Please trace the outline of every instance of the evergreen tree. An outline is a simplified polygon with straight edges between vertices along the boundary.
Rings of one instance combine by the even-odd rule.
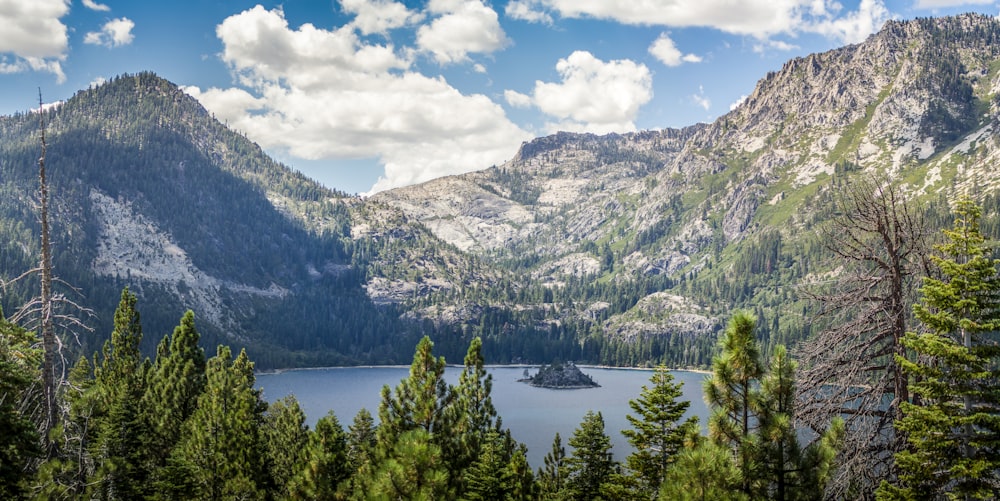
[[[772,356],[769,371],[760,383],[760,410],[758,415],[760,440],[757,460],[761,482],[759,497],[781,501],[786,500],[814,500],[818,492],[822,492],[833,470],[835,457],[840,447],[844,432],[843,420],[836,418],[820,438],[804,449],[799,444],[798,431],[794,425],[796,392],[795,383],[796,364],[790,358],[784,346],[779,345]]]
[[[30,416],[21,412],[20,405],[29,395],[30,388],[40,377],[37,368],[42,360],[40,351],[31,347],[34,340],[33,334],[7,321],[0,311],[0,431],[0,484],[0,499],[19,499],[24,495],[29,484],[29,463],[39,457],[41,452],[38,432]]]
[[[378,469],[365,486],[355,492],[355,498],[362,499],[384,501],[404,499],[409,500],[432,501],[455,498],[455,493],[449,490],[449,474],[440,447],[434,443],[430,434],[423,428],[413,428],[402,433],[393,444],[393,448],[387,452],[384,460],[380,462]]]
[[[465,469],[481,456],[481,443],[496,424],[497,411],[491,401],[492,377],[485,369],[485,362],[482,352],[482,340],[477,337],[472,340],[464,360],[464,368],[459,377],[459,383],[454,392],[455,398],[448,410],[451,415],[448,421],[452,427],[450,437],[440,437],[438,441],[451,464],[449,469],[452,473],[453,486],[461,492],[463,488],[462,483]]]
[[[979,227],[981,211],[968,197],[957,201],[954,228],[945,231],[946,243],[936,246],[938,253],[930,258],[942,278],[924,278],[922,302],[915,307],[916,317],[928,329],[924,334],[908,333],[903,342],[916,356],[912,359],[897,357],[905,371],[914,377],[913,392],[919,397],[917,402],[902,404],[903,416],[896,427],[906,435],[910,448],[896,454],[896,462],[901,471],[898,486],[884,481],[879,490],[880,499],[913,499],[946,495],[961,499],[988,499],[1000,492],[1000,371],[998,364],[1000,353],[996,331],[1000,329],[1000,281],[997,276],[998,260],[993,258]]]
[[[513,495],[515,482],[514,473],[510,468],[510,460],[504,453],[504,439],[495,429],[489,429],[481,439],[480,455],[464,473],[465,487],[463,494],[464,499],[480,501],[496,501],[513,499]]]
[[[194,313],[188,310],[170,336],[165,336],[157,347],[156,359],[149,373],[145,392],[142,397],[143,418],[149,431],[148,443],[154,475],[160,474],[155,471],[164,467],[171,452],[181,438],[182,425],[194,412],[198,399],[205,387],[206,362],[203,350],[198,345],[200,335],[194,327]],[[172,476],[184,478],[181,473]]]
[[[540,468],[537,475],[539,492],[542,498],[551,500],[560,499],[563,497],[567,474],[565,461],[566,455],[559,433],[557,432],[553,441],[552,448],[548,454],[544,457],[544,466]]]
[[[618,470],[618,465],[613,459],[611,451],[612,445],[610,439],[605,432],[605,424],[601,413],[588,412],[570,439],[568,444],[575,449],[566,460],[566,487],[571,498],[577,500],[590,500],[600,497],[602,487]]]
[[[376,434],[379,459],[384,459],[393,451],[398,451],[396,442],[402,434],[414,430],[422,430],[435,447],[434,455],[453,451],[455,413],[449,410],[455,395],[444,379],[445,361],[443,357],[435,358],[432,353],[433,343],[426,336],[418,343],[408,378],[401,381],[393,394],[387,386],[383,387],[379,413],[380,422]],[[422,443],[423,436],[412,436],[409,446],[416,447],[423,452],[427,451]],[[442,460],[449,462],[454,457],[442,456]],[[446,476],[449,470],[444,469]]]
[[[264,436],[266,443],[268,475],[274,484],[271,488],[277,498],[286,499],[290,497],[292,479],[304,469],[307,456],[311,450],[307,448],[310,436],[308,428],[305,424],[306,417],[294,396],[289,395],[269,405],[264,421]]]
[[[697,417],[693,417],[681,422],[682,417],[690,405],[689,401],[677,401],[683,395],[680,383],[674,383],[673,377],[664,366],[659,366],[650,379],[652,387],[643,386],[640,397],[630,400],[629,405],[636,416],[629,414],[627,418],[633,429],[623,429],[622,433],[636,450],[626,458],[626,464],[640,486],[644,497],[651,499],[656,497],[668,468],[683,445],[684,439],[692,430],[697,428]]]
[[[705,399],[713,409],[709,421],[709,435],[718,445],[730,448],[735,454],[737,466],[741,476],[740,491],[747,496],[751,496],[755,471],[754,457],[757,446],[754,434],[754,411],[758,408],[759,396],[755,386],[765,372],[754,335],[756,318],[747,312],[737,312],[730,321],[723,335],[720,354],[713,359],[713,373],[711,378],[707,379],[704,386]]]
[[[147,486],[149,460],[145,456],[149,450],[145,441],[147,435],[142,418],[141,398],[145,390],[145,369],[139,348],[142,338],[142,331],[139,312],[136,308],[136,296],[126,288],[121,293],[120,302],[114,314],[114,327],[109,341],[104,344],[102,362],[95,367],[95,382],[91,389],[97,402],[96,416],[93,424],[95,437],[92,453],[97,465],[95,475],[89,482],[94,496],[101,499],[135,499],[141,497]]]
[[[292,483],[289,499],[331,500],[336,499],[346,499],[348,489],[345,483],[354,472],[350,466],[347,451],[347,438],[335,414],[331,411],[317,422],[315,430],[308,435],[308,444],[305,449],[305,463]]]
[[[184,434],[173,455],[178,465],[192,472],[199,499],[263,499],[262,481],[266,482],[266,473],[261,453],[264,449],[259,432],[262,426],[265,405],[260,399],[260,391],[254,388],[253,364],[243,350],[234,361],[228,347],[220,345],[215,356],[206,363],[206,384],[204,392],[199,396],[196,409],[184,425]]]
[[[721,446],[710,440],[702,440],[698,436],[680,452],[668,470],[658,498],[662,501],[744,501],[750,498],[740,490],[743,476],[734,461],[732,453],[727,447]]]
[[[347,460],[352,474],[360,470],[364,465],[372,462],[375,456],[376,436],[376,428],[372,415],[366,408],[362,408],[358,412],[349,428],[346,442],[347,446]]]

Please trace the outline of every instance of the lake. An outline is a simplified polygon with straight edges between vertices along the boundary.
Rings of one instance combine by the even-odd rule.
[[[620,430],[629,427],[626,415],[631,413],[628,401],[640,395],[643,385],[649,385],[652,370],[619,369],[580,367],[602,387],[589,389],[563,390],[536,388],[516,381],[523,376],[525,367],[488,367],[493,377],[492,399],[505,427],[510,429],[514,438],[528,446],[528,460],[535,471],[543,464],[543,458],[550,450],[555,434],[559,433],[569,453],[568,441],[588,410],[600,411],[606,423],[606,432],[612,440],[615,457],[622,461],[632,450]],[[346,431],[361,407],[367,408],[376,419],[382,385],[388,384],[393,390],[400,381],[408,376],[408,367],[364,367],[305,369],[257,375],[257,386],[262,389],[266,400],[273,401],[293,393],[305,413],[310,426],[332,409]],[[698,416],[703,429],[707,422],[708,410],[702,398],[702,383],[706,374],[683,371],[671,371],[675,381],[682,383],[683,397],[691,403],[686,416]],[[451,385],[456,385],[462,367],[448,367],[444,377]]]

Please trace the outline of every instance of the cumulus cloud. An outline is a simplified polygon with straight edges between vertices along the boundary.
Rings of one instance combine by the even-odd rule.
[[[99,32],[90,32],[85,35],[84,44],[102,45],[109,48],[113,48],[130,44],[135,39],[132,30],[136,24],[131,20],[123,17],[109,21],[105,24]]]
[[[384,34],[391,30],[421,21],[424,15],[410,10],[403,4],[389,0],[339,0],[344,11],[355,16],[351,24],[357,28],[362,34],[370,34],[375,33]]]
[[[105,12],[110,11],[110,7],[106,5],[97,3],[93,0],[83,0],[82,2],[85,7],[92,10],[97,11],[101,11]]]
[[[66,80],[61,67],[68,47],[67,28],[60,19],[70,11],[67,0],[0,0],[0,24],[4,27],[0,32],[0,73],[15,73],[27,71],[40,71],[53,73],[60,83]]]
[[[505,15],[510,18],[534,23],[553,24],[553,19],[549,14],[541,10],[537,10],[531,1],[527,0],[514,0],[509,2],[505,8]]]
[[[510,158],[530,135],[508,120],[502,108],[484,95],[464,95],[440,77],[428,77],[411,70],[409,57],[400,54],[390,45],[376,45],[360,39],[350,24],[330,31],[306,24],[294,29],[289,26],[281,9],[267,10],[259,6],[227,18],[216,29],[223,46],[222,56],[240,81],[241,88],[186,89],[213,113],[266,148],[309,160],[377,157],[385,169],[373,192],[488,167]]]
[[[745,103],[748,98],[748,95],[744,94],[734,102],[730,104],[729,109],[730,111],[734,111],[736,109],[744,103]]]
[[[653,0],[637,0],[629,2],[614,0],[515,0],[515,6],[507,9],[526,19],[549,16],[551,12],[565,18],[592,18],[609,20],[625,24],[678,27],[708,27],[729,33],[765,39],[779,34],[794,35],[805,32],[826,34],[849,42],[875,31],[889,17],[882,0],[864,0],[857,11],[842,13],[842,4],[835,0],[743,0],[735,2],[731,0],[676,0],[668,2]],[[947,2],[947,0],[923,0],[927,2]]]
[[[469,53],[491,53],[505,47],[509,43],[506,35],[500,25],[495,11],[478,0],[432,0],[428,5],[428,11],[440,15],[428,25],[421,26],[417,32],[417,44],[420,49],[431,54],[439,63],[443,64],[467,61]]]
[[[958,7],[968,5],[987,5],[995,3],[995,0],[917,0],[914,5],[914,8],[921,9],[933,9],[954,7]]]
[[[701,58],[694,54],[683,54],[676,46],[672,39],[666,33],[662,33],[657,39],[648,49],[649,53],[651,54],[664,64],[668,66],[678,66],[684,62],[690,62],[694,63],[701,62]]]
[[[587,51],[575,51],[568,58],[558,60],[556,69],[561,78],[560,82],[536,82],[531,96],[513,91],[505,91],[505,99],[513,106],[533,105],[546,114],[559,121],[547,124],[547,129],[552,132],[559,130],[600,133],[632,131],[636,129],[634,122],[640,108],[652,99],[652,79],[649,69],[644,65],[628,60],[601,61]]]

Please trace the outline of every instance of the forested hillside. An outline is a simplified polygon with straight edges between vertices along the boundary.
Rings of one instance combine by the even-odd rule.
[[[913,199],[932,229],[949,225],[951,203],[959,193],[971,193],[982,205],[985,232],[997,230],[998,147],[1000,22],[986,16],[969,15],[891,23],[863,43],[790,61],[779,71],[766,75],[743,104],[713,123],[684,128],[600,136],[563,133],[530,141],[505,164],[361,199],[326,189],[266,156],[258,146],[216,120],[180,88],[151,74],[123,75],[39,112],[0,118],[0,275],[9,280],[36,266],[39,237],[35,199],[40,118],[47,124],[56,273],[83,293],[78,302],[97,313],[88,322],[99,331],[107,329],[118,289],[129,285],[149,311],[147,328],[164,333],[187,307],[196,310],[209,345],[218,341],[248,348],[261,367],[401,362],[409,356],[402,347],[430,334],[443,354],[453,359],[478,335],[491,362],[572,360],[622,365],[666,363],[678,367],[708,367],[725,318],[738,308],[756,312],[765,348],[807,339],[825,326],[808,290],[843,273],[823,229],[839,214],[838,197],[859,180],[882,179]],[[35,292],[29,280],[7,287],[1,306],[12,313]],[[85,353],[95,348],[95,335],[83,333],[80,346]]]

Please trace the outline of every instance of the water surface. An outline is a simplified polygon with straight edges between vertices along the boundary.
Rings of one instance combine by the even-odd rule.
[[[632,450],[619,430],[629,427],[626,415],[633,413],[627,402],[639,396],[643,385],[650,385],[651,370],[616,369],[581,367],[602,387],[576,390],[558,390],[532,387],[516,380],[523,377],[525,367],[489,367],[493,379],[492,398],[505,427],[510,429],[515,439],[527,445],[529,461],[534,470],[541,466],[556,433],[560,434],[569,454],[568,441],[588,410],[602,413],[606,426],[606,433],[611,437],[616,458],[620,461]],[[305,413],[310,426],[332,409],[345,430],[362,407],[367,408],[376,420],[382,385],[389,385],[393,390],[400,381],[408,376],[409,367],[351,367],[295,370],[257,376],[257,385],[264,390],[264,398],[271,402],[294,393]],[[702,397],[702,385],[705,375],[701,373],[673,371],[674,380],[682,383],[683,398],[691,403],[686,416],[698,416],[703,427],[707,421],[708,411]],[[444,378],[451,384],[457,384],[461,367],[447,367]]]

